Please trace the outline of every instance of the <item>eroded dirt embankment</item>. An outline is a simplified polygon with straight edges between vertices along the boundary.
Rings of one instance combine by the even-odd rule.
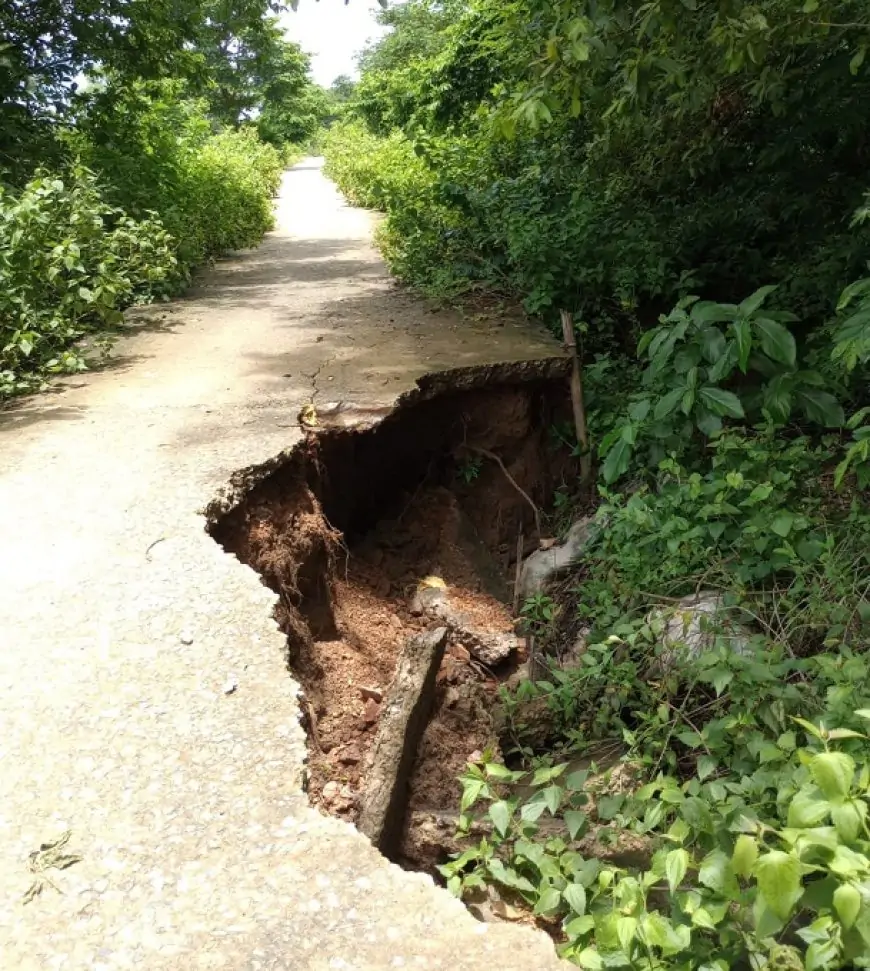
[[[309,792],[314,805],[354,822],[382,704],[401,648],[412,635],[433,623],[411,604],[420,581],[433,575],[446,582],[450,604],[471,628],[497,634],[513,632],[512,585],[520,533],[527,551],[537,545],[535,506],[544,507],[568,471],[567,452],[553,446],[551,427],[566,412],[565,383],[526,365],[512,379],[510,373],[482,387],[451,392],[446,381],[426,399],[406,402],[372,429],[325,429],[310,434],[232,510],[214,521],[211,532],[225,548],[253,567],[280,597],[276,618],[287,635],[288,664],[303,688],[302,710],[309,736]],[[521,639],[511,655],[492,666],[480,662],[457,637],[451,639],[438,674],[431,717],[420,745],[408,792],[407,819],[455,812],[459,799],[458,777],[470,755],[498,745],[491,718],[499,684],[525,659]],[[432,870],[445,854],[427,826],[407,825],[398,858],[403,863]]]

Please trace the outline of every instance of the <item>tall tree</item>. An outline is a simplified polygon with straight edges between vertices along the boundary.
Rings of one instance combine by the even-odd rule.
[[[203,88],[211,75],[218,77],[231,66],[235,39],[263,31],[264,18],[285,8],[284,0],[6,0],[0,7],[0,167],[8,178],[23,178],[37,160],[43,160],[56,150],[55,131],[68,121],[79,77],[97,68],[121,81],[177,76]],[[223,61],[213,55],[215,38],[223,39],[226,49]]]

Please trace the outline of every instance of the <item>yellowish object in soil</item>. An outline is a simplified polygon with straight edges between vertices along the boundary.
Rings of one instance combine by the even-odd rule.
[[[300,425],[311,428],[319,426],[317,411],[313,403],[310,403],[303,406],[299,413],[298,418]]]
[[[442,578],[435,576],[427,576],[418,581],[418,590],[429,588],[437,588],[446,589],[447,585]]]

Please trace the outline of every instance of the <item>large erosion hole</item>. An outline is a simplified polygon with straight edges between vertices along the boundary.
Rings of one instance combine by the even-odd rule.
[[[504,635],[515,633],[511,605],[519,536],[526,553],[537,545],[535,506],[545,508],[559,484],[571,474],[568,451],[555,445],[551,429],[568,414],[564,381],[527,374],[471,390],[447,391],[401,406],[373,428],[328,430],[309,435],[232,509],[213,521],[211,532],[224,548],[258,571],[266,584],[279,595],[276,617],[287,637],[288,665],[303,687],[302,712],[309,738],[308,791],[314,805],[355,823],[380,714],[403,645],[423,628],[437,626],[411,602],[421,580],[434,576],[443,579],[451,603],[475,630]],[[403,798],[404,823],[391,854],[398,863],[431,872],[446,859],[460,795],[457,778],[472,753],[499,748],[492,718],[499,685],[525,660],[522,640],[504,660],[484,664],[452,635],[437,676],[431,712]]]

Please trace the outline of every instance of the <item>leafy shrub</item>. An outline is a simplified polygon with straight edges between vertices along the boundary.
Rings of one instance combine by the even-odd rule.
[[[708,437],[722,431],[724,419],[763,418],[783,426],[799,408],[807,420],[829,427],[841,427],[845,419],[841,405],[826,387],[826,379],[820,372],[799,366],[796,340],[786,324],[796,319],[793,314],[764,308],[765,300],[775,287],[763,287],[738,305],[684,298],[670,314],[660,316],[660,325],[645,332],[638,345],[638,356],[647,361],[641,380],[644,389],[635,393],[627,413],[600,442],[599,452],[605,459],[601,470],[605,482],[611,483],[627,471],[638,439],[649,441],[648,463],[653,465],[665,455],[685,452],[697,431]],[[755,379],[731,390],[721,386],[749,373]]]
[[[39,386],[41,374],[75,371],[84,367],[83,358],[69,345],[86,333],[119,322],[124,306],[166,294],[172,287],[178,273],[174,240],[154,214],[136,220],[105,202],[93,173],[79,166],[67,175],[41,173],[18,192],[0,190],[0,398]]]
[[[19,192],[7,190],[0,196],[0,278],[4,289],[0,301],[0,396],[38,388],[42,374],[83,369],[84,358],[70,346],[84,334],[118,322],[123,308],[134,302],[168,296],[184,285],[192,269],[218,254],[255,245],[273,224],[272,199],[278,189],[285,162],[279,150],[260,141],[252,128],[214,132],[201,103],[174,97],[182,90],[177,82],[139,83],[117,90],[110,85],[90,98],[78,128],[66,133],[66,149],[83,159],[67,172],[41,173]]]
[[[272,200],[278,189],[284,164],[280,154],[275,148],[260,141],[254,131],[245,129],[238,131],[224,131],[208,139],[190,159],[179,189],[181,206],[179,231],[184,239],[189,260],[195,265],[215,255],[256,245],[274,224]]]
[[[85,103],[78,127],[69,137],[70,148],[101,176],[111,202],[135,216],[154,210],[177,241],[179,266],[184,273],[223,252],[254,245],[273,224],[271,201],[279,186],[284,163],[278,148],[261,142],[252,128],[214,133],[203,103],[185,98],[183,86],[177,82],[137,83],[117,90],[112,84]]]
[[[761,642],[753,655],[735,655],[724,642],[684,668],[685,680],[696,687],[688,694],[647,682],[629,660],[639,640],[635,635],[593,647],[576,673],[566,673],[564,686],[551,688],[578,704],[578,718],[608,732],[620,728],[628,751],[619,769],[600,777],[575,763],[540,766],[531,776],[491,761],[469,766],[463,781],[461,832],[483,822],[490,835],[441,869],[456,894],[490,882],[524,901],[543,919],[562,928],[562,953],[583,967],[721,969],[736,967],[814,969],[865,966],[870,958],[870,833],[867,822],[870,787],[870,745],[863,731],[870,673],[866,656],[849,654],[796,661]],[[632,847],[631,862],[620,865],[581,855],[577,841],[588,835],[607,848]],[[821,724],[804,716],[825,710]]]
[[[324,138],[325,173],[334,180],[351,203],[387,212],[387,217],[379,228],[376,238],[393,273],[430,293],[442,296],[468,288],[470,280],[458,278],[444,254],[449,250],[451,259],[469,261],[483,260],[464,231],[462,217],[434,193],[437,180],[430,161],[423,158],[403,134],[396,132],[383,139],[372,135],[359,122],[346,122],[334,126]]]

